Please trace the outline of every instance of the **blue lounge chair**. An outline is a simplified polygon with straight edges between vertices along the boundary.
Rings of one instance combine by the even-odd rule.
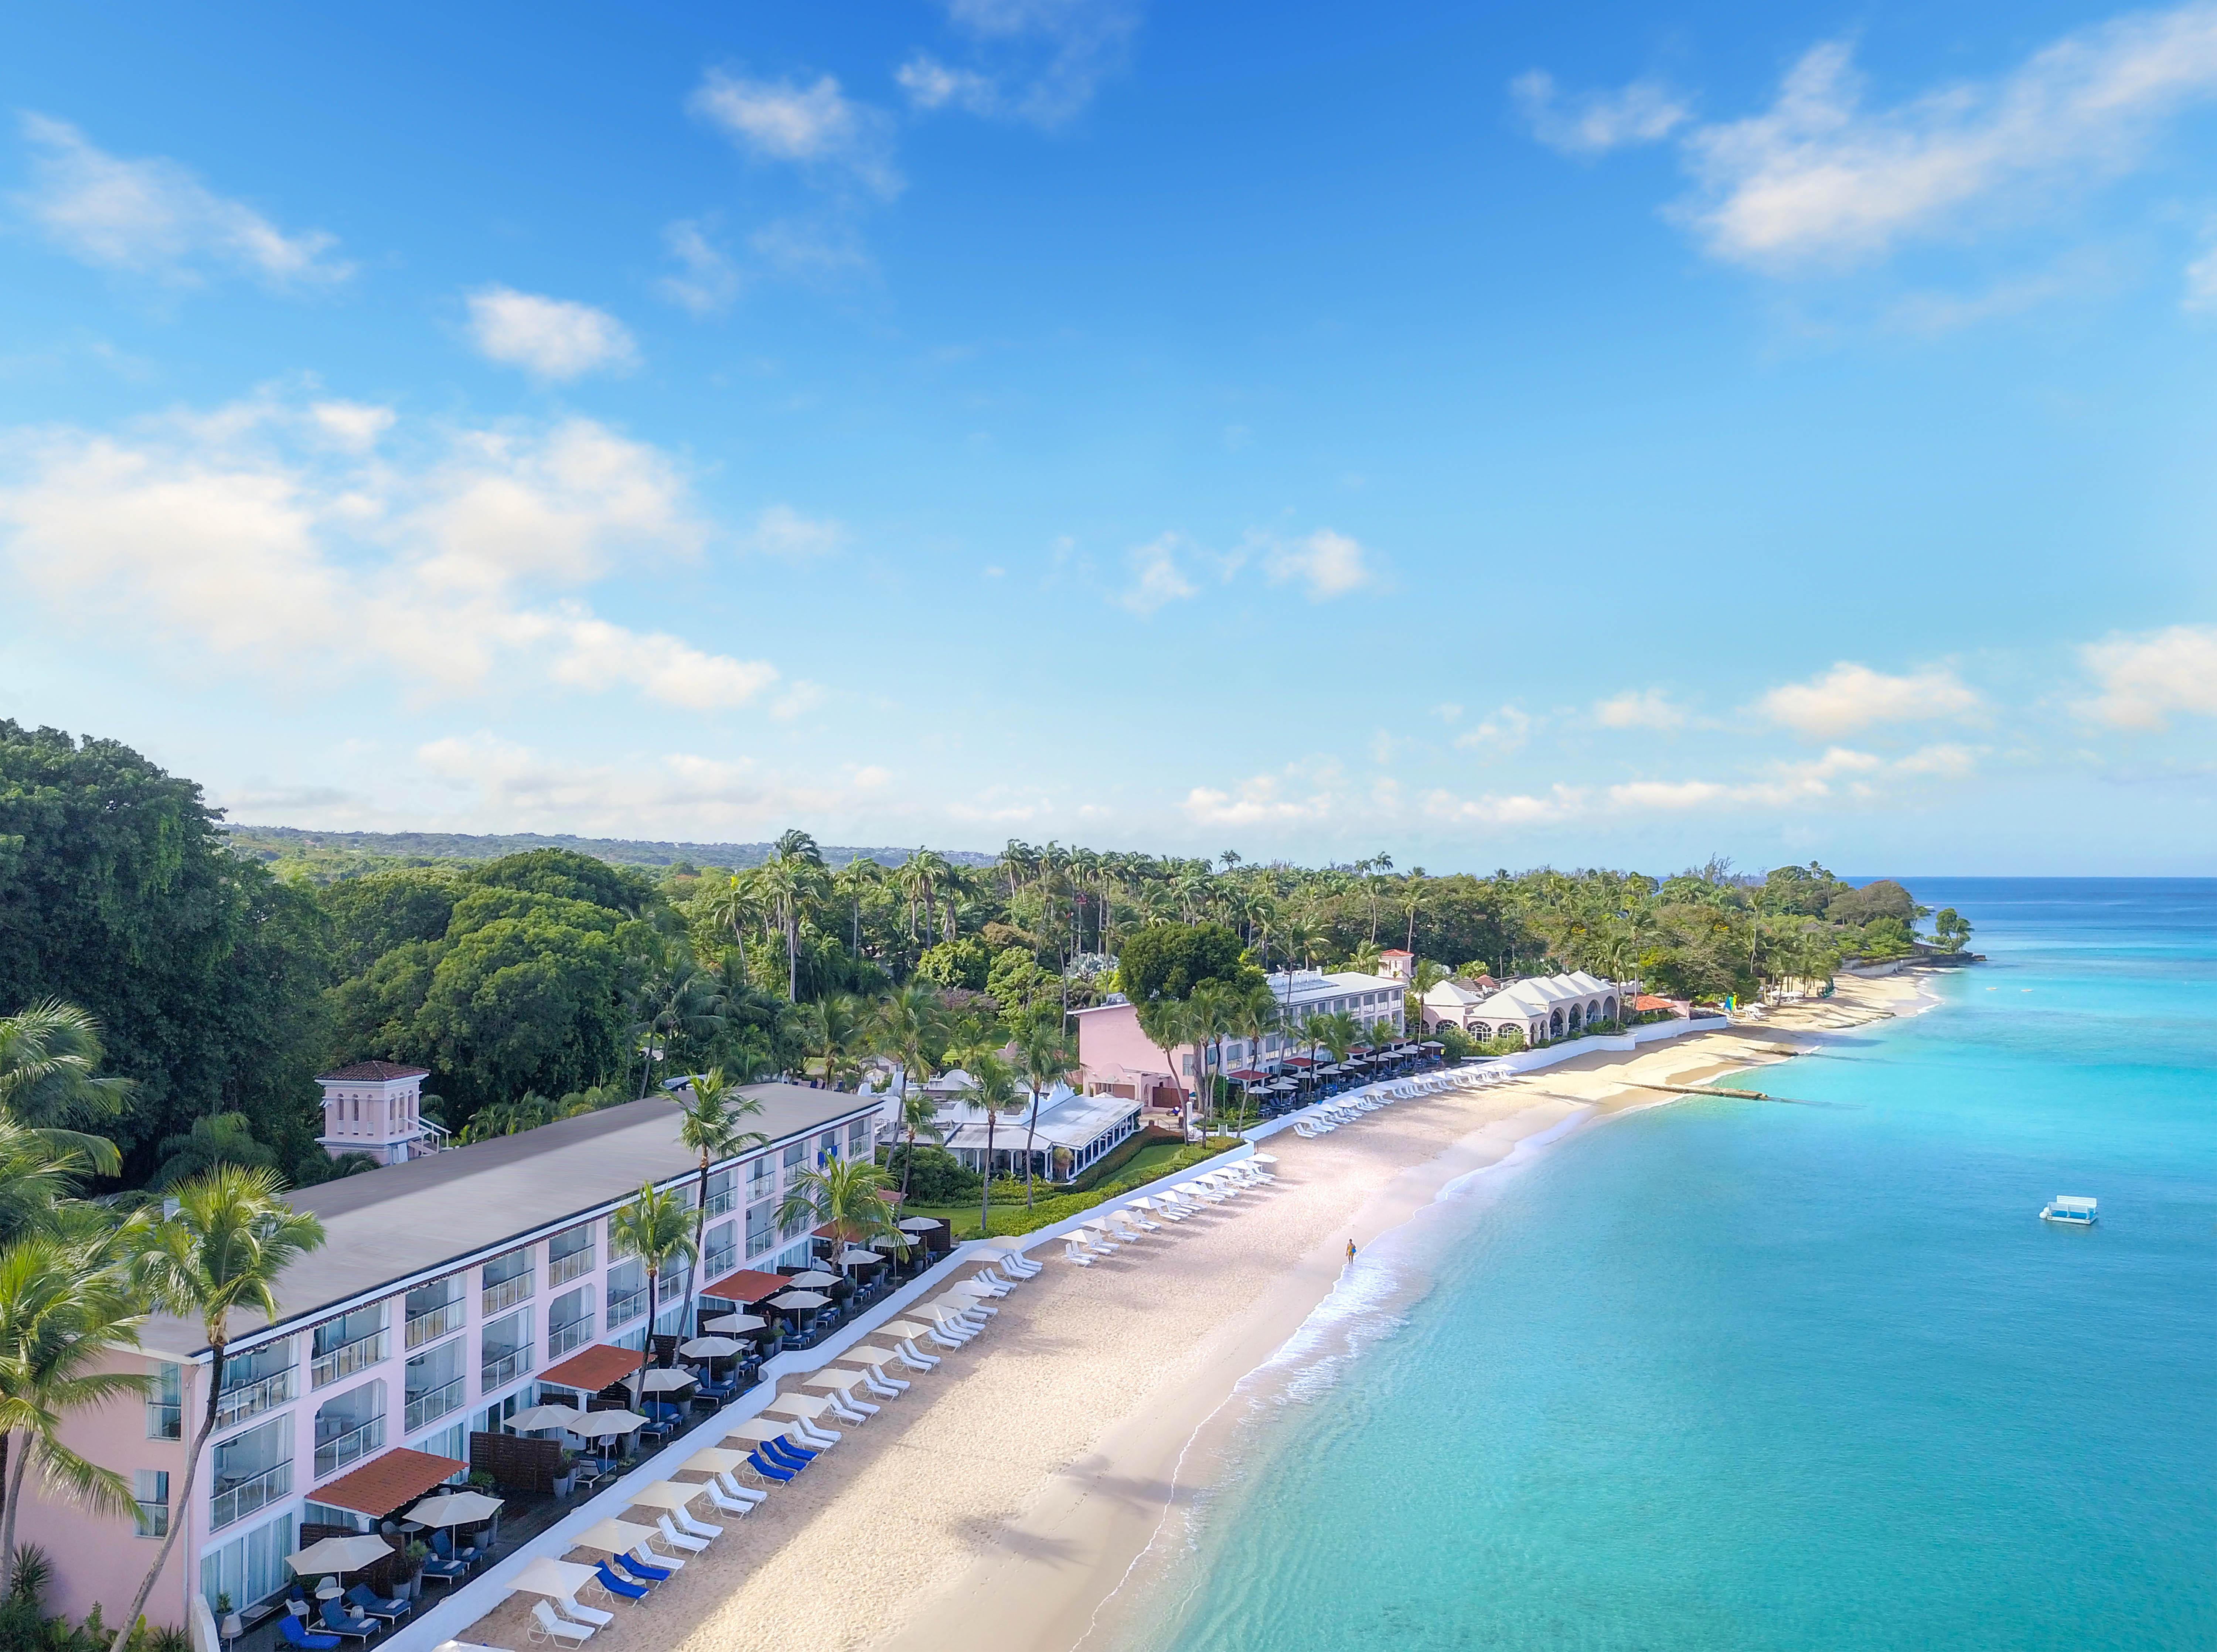
[[[652,1565],[641,1560],[635,1555],[627,1551],[613,1556],[612,1563],[620,1573],[646,1583],[656,1584],[667,1581],[673,1574],[671,1570]]]
[[[650,1590],[646,1586],[620,1577],[604,1563],[597,1567],[597,1579],[602,1587],[610,1594],[636,1602],[645,1599]]]
[[[287,1612],[281,1617],[279,1623],[280,1636],[287,1644],[306,1652],[332,1652],[341,1645],[340,1637],[334,1635],[314,1632],[307,1629],[301,1619]]]
[[[321,1616],[321,1627],[333,1636],[367,1641],[379,1631],[379,1624],[370,1618],[349,1615],[343,1600],[336,1598],[324,1602]]]
[[[403,1597],[381,1598],[366,1584],[357,1584],[347,1591],[344,1598],[362,1615],[394,1621],[412,1612],[412,1602]]]
[[[814,1460],[815,1452],[793,1445],[782,1439],[763,1443],[761,1449],[773,1460],[797,1473]]]
[[[468,1575],[468,1568],[460,1561],[433,1555],[424,1558],[422,1569],[423,1577],[438,1580],[451,1585]]]
[[[776,1482],[789,1482],[796,1477],[796,1470],[779,1466],[764,1457],[758,1448],[748,1455],[750,1465],[764,1477]]]

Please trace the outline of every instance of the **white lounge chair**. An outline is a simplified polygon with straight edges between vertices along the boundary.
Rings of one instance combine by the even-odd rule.
[[[752,1511],[755,1504],[728,1495],[724,1487],[723,1476],[713,1476],[701,1489],[716,1509],[724,1513],[743,1518]]]
[[[683,1559],[676,1556],[665,1554],[652,1548],[646,1539],[640,1539],[629,1552],[631,1557],[650,1566],[658,1567],[672,1572],[682,1569],[685,1563]]]
[[[531,1613],[534,1624],[528,1632],[529,1639],[535,1643],[558,1640],[571,1645],[581,1644],[596,1632],[595,1628],[584,1624],[569,1622],[557,1616],[549,1604],[543,1599],[534,1602]]]
[[[1070,1236],[1065,1241],[1065,1261],[1083,1267],[1089,1267],[1093,1265],[1094,1258],[1082,1248],[1083,1242],[1075,1236]]]
[[[709,1539],[678,1531],[673,1524],[670,1513],[665,1512],[658,1516],[657,1526],[665,1543],[673,1548],[694,1553],[704,1550],[709,1546]]]
[[[612,1612],[580,1605],[573,1597],[558,1597],[553,1601],[557,1614],[577,1623],[596,1628],[604,1627],[615,1621],[615,1615]]]

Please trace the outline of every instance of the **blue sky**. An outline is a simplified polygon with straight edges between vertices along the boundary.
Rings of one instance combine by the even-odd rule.
[[[2058,4],[1550,9],[1139,5],[1121,0],[920,0],[912,5],[386,8],[344,18],[281,7],[13,17],[0,65],[0,554],[11,564],[0,710],[131,741],[253,823],[756,839],[799,823],[826,840],[994,848],[1005,838],[1467,868],[1809,858],[1862,870],[2214,872],[2213,398],[2217,354],[2217,6],[2129,11]]]

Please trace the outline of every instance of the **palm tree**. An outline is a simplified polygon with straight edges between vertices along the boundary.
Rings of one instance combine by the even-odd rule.
[[[805,833],[789,831],[781,835],[769,860],[756,871],[756,885],[769,903],[786,940],[788,959],[788,1002],[798,1002],[798,941],[800,925],[806,910],[823,897],[829,886],[829,875],[813,839]]]
[[[279,1316],[275,1284],[293,1261],[324,1243],[324,1229],[314,1216],[293,1211],[281,1197],[282,1180],[272,1170],[222,1165],[173,1189],[176,1209],[146,1230],[132,1268],[148,1303],[176,1316],[199,1321],[210,1351],[203,1415],[185,1458],[185,1472],[171,1506],[179,1511],[127,1612],[121,1617],[111,1652],[121,1652],[183,1527],[198,1468],[217,1419],[231,1316],[235,1310],[252,1311],[272,1322]]]
[[[1263,1041],[1280,1024],[1281,1012],[1277,998],[1265,981],[1253,980],[1238,992],[1232,1005],[1233,1032],[1249,1043],[1249,1067],[1259,1065]]]
[[[716,973],[702,969],[689,947],[672,940],[659,946],[633,1000],[639,1019],[631,1030],[643,1053],[639,1096],[644,1099],[652,1085],[654,1068],[673,1039],[707,1039],[725,1026],[724,1001]]]
[[[89,1247],[47,1234],[22,1240],[0,1252],[0,1600],[8,1599],[12,1587],[16,1523],[28,1472],[34,1467],[46,1492],[101,1513],[129,1513],[133,1507],[130,1491],[117,1471],[93,1464],[63,1444],[59,1433],[65,1415],[143,1393],[151,1379],[143,1374],[97,1370],[113,1352],[137,1347],[144,1313],[116,1265],[117,1230],[110,1229]]]
[[[701,1252],[707,1214],[707,1181],[713,1162],[734,1157],[750,1148],[766,1145],[769,1138],[760,1131],[744,1128],[743,1120],[761,1115],[764,1106],[760,1097],[743,1095],[719,1066],[693,1077],[676,1098],[682,1113],[679,1133],[680,1143],[699,1156],[694,1244],[695,1254]]]
[[[842,993],[831,996],[806,1007],[806,1024],[812,1050],[820,1060],[825,1088],[837,1089],[841,1077],[855,1069],[853,1057],[859,1053],[868,1024],[867,1007],[853,995]]]
[[[1034,1020],[1017,1039],[1017,1071],[1031,1094],[1031,1106],[1028,1114],[1025,1156],[1027,1209],[1033,1205],[1033,1154],[1041,1096],[1079,1069],[1077,1056],[1058,1027],[1050,1027]]]
[[[1187,1002],[1161,997],[1134,1007],[1142,1031],[1149,1040],[1163,1051],[1173,1085],[1178,1088],[1180,1098],[1182,1140],[1190,1128],[1190,1095],[1176,1070],[1177,1047],[1194,1039],[1191,1010]]]
[[[725,885],[703,896],[699,909],[708,922],[730,931],[732,937],[732,952],[737,954],[738,984],[745,984],[744,947],[748,933],[764,920],[765,907],[750,875],[735,871]]]
[[[89,1011],[51,997],[0,1020],[0,1113],[59,1147],[76,1150],[99,1175],[120,1175],[120,1156],[112,1141],[77,1129],[81,1125],[120,1115],[133,1088],[128,1078],[96,1076],[103,1057],[99,1021]]]
[[[643,1341],[637,1373],[642,1385],[652,1344],[653,1328],[658,1310],[658,1280],[674,1261],[690,1266],[699,1254],[685,1202],[674,1189],[658,1189],[645,1182],[633,1199],[608,1217],[611,1252],[639,1257],[645,1266],[648,1308],[647,1333]]]
[[[1016,1071],[1000,1056],[985,1049],[966,1053],[965,1069],[970,1078],[969,1102],[985,1110],[988,1131],[982,1183],[980,1237],[990,1236],[989,1218],[995,1134],[998,1119],[1020,1108],[1025,1104]]]
[[[77,1177],[90,1168],[82,1152],[57,1143],[46,1132],[28,1128],[0,1113],[0,1243],[34,1231],[51,1230],[68,1194],[73,1191]]]
[[[928,1137],[936,1143],[943,1140],[943,1132],[937,1121],[937,1101],[923,1089],[910,1091],[904,1087],[897,1105],[899,1126],[905,1133],[906,1150],[904,1158],[900,1192],[905,1201],[908,1192],[917,1140],[920,1134]]]
[[[898,1108],[907,1132],[910,1155],[905,1162],[902,1190],[905,1198],[917,1132],[935,1116],[925,1096],[917,1096],[927,1106],[921,1121],[911,1111],[909,1086],[913,1076],[933,1069],[946,1047],[948,1032],[945,1003],[928,984],[913,981],[892,992],[878,1005],[871,1039],[876,1049],[899,1063],[900,1076]]]
[[[1207,980],[1195,985],[1188,1001],[1189,1033],[1196,1045],[1197,1083],[1207,1085],[1209,1118],[1217,1113],[1217,1085],[1210,1072],[1212,1065],[1221,1072],[1223,1040],[1238,1030],[1240,997],[1236,989],[1221,981]]]
[[[899,1229],[892,1202],[885,1196],[892,1185],[889,1175],[872,1162],[833,1157],[818,1168],[801,1172],[789,1185],[778,1207],[777,1218],[781,1229],[801,1224],[812,1230],[830,1225],[843,1245],[884,1244],[905,1253],[910,1242]]]

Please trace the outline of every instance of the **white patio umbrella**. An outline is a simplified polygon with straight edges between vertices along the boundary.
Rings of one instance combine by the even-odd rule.
[[[791,1425],[771,1423],[757,1419],[750,1419],[731,1426],[725,1433],[724,1439],[743,1440],[751,1443],[760,1443],[783,1438],[790,1430]]]
[[[630,1433],[644,1426],[647,1421],[645,1417],[626,1409],[611,1409],[588,1413],[571,1426],[571,1431],[586,1439],[612,1438]]]
[[[828,1305],[831,1299],[818,1292],[808,1290],[789,1290],[770,1299],[770,1305],[787,1310],[809,1309]]]
[[[727,1333],[761,1329],[768,1322],[759,1316],[741,1313],[732,1313],[713,1317],[704,1322],[704,1328],[711,1332]]]
[[[850,1246],[843,1250],[836,1260],[843,1267],[865,1265],[881,1261],[885,1259],[880,1253],[866,1248]]]
[[[386,1538],[374,1534],[365,1534],[346,1537],[328,1537],[287,1557],[287,1563],[298,1576],[337,1575],[360,1570],[395,1552]]]
[[[1266,1165],[1273,1165],[1278,1162],[1275,1156],[1266,1153],[1258,1152],[1251,1156],[1251,1162]]]
[[[838,1276],[818,1269],[812,1269],[792,1277],[790,1282],[793,1286],[806,1288],[814,1288],[837,1282]]]
[[[600,1522],[572,1540],[572,1546],[602,1550],[613,1553],[627,1551],[655,1534],[652,1527],[608,1519]]]
[[[707,1489],[705,1486],[678,1483],[666,1480],[654,1482],[628,1495],[631,1506],[682,1510]]]
[[[645,1372],[641,1391],[651,1394],[673,1391],[694,1385],[699,1379],[689,1372],[657,1368]]]
[[[447,1527],[472,1524],[490,1519],[503,1507],[503,1500],[469,1489],[425,1498],[408,1512],[406,1519],[428,1527]]]
[[[507,1426],[521,1433],[547,1429],[571,1427],[583,1414],[574,1408],[559,1404],[545,1404],[520,1411],[507,1420]]]
[[[693,1339],[679,1345],[677,1352],[684,1357],[713,1359],[730,1357],[744,1351],[744,1345],[727,1336],[705,1336]]]
[[[897,1225],[902,1231],[913,1234],[927,1232],[937,1228],[940,1224],[936,1220],[917,1217],[901,1220]]]
[[[595,1568],[541,1556],[535,1558],[511,1581],[509,1587],[515,1590],[546,1595],[565,1600],[571,1600],[579,1589],[596,1581],[598,1575]]]

